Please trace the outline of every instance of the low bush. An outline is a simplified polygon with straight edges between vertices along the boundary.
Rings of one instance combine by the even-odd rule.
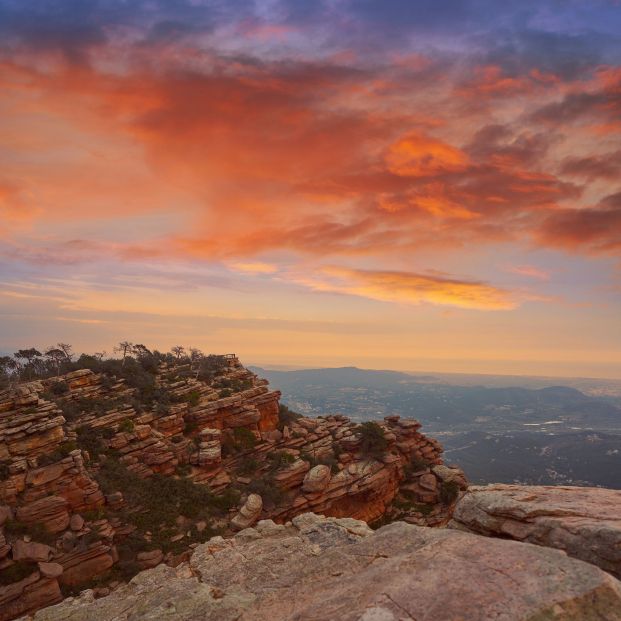
[[[443,504],[447,505],[451,505],[457,498],[459,493],[459,485],[454,481],[443,481],[440,487],[440,498]]]
[[[250,450],[254,448],[256,444],[256,437],[252,431],[244,427],[239,427],[234,429],[233,434],[234,439],[237,445],[243,450]]]
[[[9,585],[22,580],[38,570],[38,566],[36,562],[30,561],[17,561],[0,571],[0,585]]]
[[[361,451],[365,454],[376,459],[381,458],[385,453],[388,447],[388,442],[385,437],[384,431],[380,425],[373,421],[369,421],[361,424],[358,432],[361,439]]]
[[[77,442],[71,441],[65,441],[59,445],[57,449],[51,453],[40,455],[37,460],[39,466],[46,466],[57,462],[67,457],[70,453],[78,448]]]
[[[119,431],[129,433],[133,433],[135,426],[133,421],[129,419],[124,419],[119,425]]]
[[[55,381],[50,385],[49,389],[52,394],[56,396],[60,396],[64,395],[69,392],[70,389],[68,384],[64,381]]]

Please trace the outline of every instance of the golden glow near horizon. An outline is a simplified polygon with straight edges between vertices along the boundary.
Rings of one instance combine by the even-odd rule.
[[[497,45],[499,29],[477,3],[462,2],[453,15],[423,3],[394,2],[380,11],[320,3],[303,20],[294,10],[298,3],[257,2],[252,16],[232,6],[219,11],[175,0],[175,29],[165,4],[79,11],[72,4],[46,15],[0,0],[0,15],[7,16],[0,57],[0,351],[69,340],[79,350],[102,350],[125,338],[164,349],[181,342],[215,352],[236,351],[245,362],[307,366],[359,365],[366,368],[613,377],[621,378],[621,68],[618,53],[618,8],[603,0],[584,14],[578,6],[550,12],[548,1],[501,7],[504,39],[510,32],[513,49]],[[27,25],[48,23],[45,36]]]

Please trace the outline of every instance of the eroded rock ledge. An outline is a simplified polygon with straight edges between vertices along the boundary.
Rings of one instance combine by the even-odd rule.
[[[590,488],[550,486],[495,485],[471,487],[468,492],[457,504],[451,524],[453,528],[491,536],[508,537],[516,540],[564,550],[568,555],[592,563],[621,579],[621,490]]]
[[[217,537],[197,547],[189,561],[174,568],[163,565],[141,573],[108,596],[95,600],[91,590],[34,614],[34,621],[89,621],[158,620],[170,618],[180,621],[189,620],[247,621],[263,619],[394,621],[404,619],[423,621],[477,621],[598,620],[617,621],[621,619],[621,583],[598,567],[570,558],[558,550],[506,540],[494,539],[448,529],[433,529],[397,522],[372,532],[364,522],[346,518],[325,518],[305,513],[284,526],[267,519],[227,540]]]

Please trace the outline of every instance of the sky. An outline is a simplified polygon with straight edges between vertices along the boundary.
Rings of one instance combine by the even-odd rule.
[[[117,341],[128,340],[164,350],[179,343],[214,353],[237,353],[245,364],[313,366],[352,365],[403,370],[621,378],[621,2],[615,0],[163,0],[0,0],[0,351],[69,341],[77,351],[111,351]]]

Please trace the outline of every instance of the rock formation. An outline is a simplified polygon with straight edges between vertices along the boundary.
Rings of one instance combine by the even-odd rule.
[[[448,529],[432,529],[396,522],[373,533],[364,523],[349,519],[324,518],[305,513],[284,526],[266,520],[228,540],[217,537],[197,547],[188,561],[173,568],[165,565],[141,573],[107,597],[95,599],[92,590],[34,614],[34,621],[147,620],[158,621],[162,619],[218,621],[300,620],[387,621],[410,619],[429,621],[531,621],[549,619],[568,621],[621,620],[621,583],[595,566],[570,558],[558,550],[504,540],[492,539]]]
[[[228,535],[268,518],[282,524],[305,512],[375,521],[401,519],[414,524],[436,526],[447,524],[455,501],[467,486],[462,471],[442,464],[442,449],[438,442],[421,434],[419,422],[388,416],[381,424],[359,425],[338,414],[313,419],[301,417],[279,406],[280,395],[231,356],[215,357],[213,374],[200,380],[190,364],[166,362],[144,368],[136,361],[116,367],[114,372],[82,369],[55,378],[22,384],[13,390],[0,392],[0,578],[0,621],[33,611],[89,586],[100,596],[130,579],[137,571],[164,562],[174,566],[186,560],[194,547],[215,534]]]
[[[471,487],[468,492],[457,504],[451,527],[491,536],[503,537],[564,550],[568,555],[592,563],[621,579],[621,490],[593,488],[505,485],[496,484],[487,486]]]

